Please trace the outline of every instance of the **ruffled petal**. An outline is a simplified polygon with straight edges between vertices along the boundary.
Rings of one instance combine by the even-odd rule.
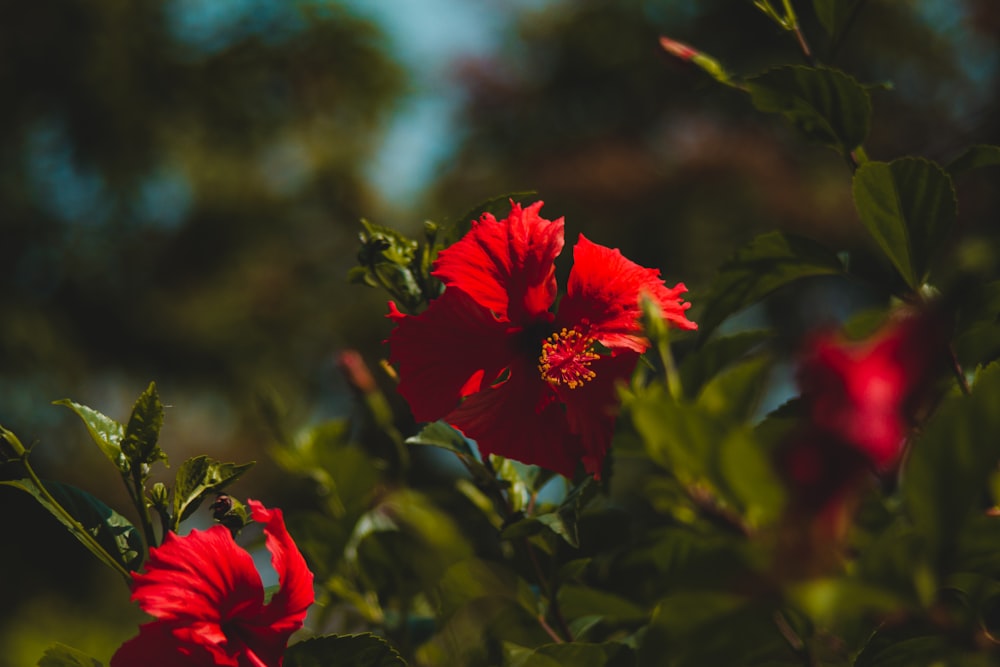
[[[264,592],[262,583],[249,553],[237,546],[228,529],[220,525],[204,531],[192,530],[187,536],[181,537],[169,532],[160,547],[152,549],[143,574],[133,574],[133,599],[150,615],[166,620],[186,619],[190,621],[210,621],[218,624],[234,615],[255,614],[262,608]]]
[[[540,217],[538,213],[543,204],[540,200],[525,208],[514,202],[508,218],[498,221],[490,214],[484,214],[464,237],[448,248],[441,251],[433,272],[449,289],[460,288],[484,308],[517,324],[523,324],[537,318],[551,307],[556,297],[557,286],[554,274],[554,260],[562,250],[564,222],[561,217],[553,222]]]
[[[569,328],[584,321],[589,322],[590,333],[605,346],[612,349],[627,349],[642,353],[649,345],[642,334],[640,322],[640,294],[647,293],[658,304],[665,320],[677,328],[689,330],[696,329],[697,325],[686,318],[685,312],[691,305],[682,301],[681,296],[687,289],[682,283],[668,289],[663,283],[659,270],[642,267],[624,257],[619,250],[592,243],[581,234],[574,250],[574,263],[569,277],[566,296],[560,303],[557,322]]]
[[[565,410],[548,384],[541,380],[537,369],[522,362],[510,369],[510,377],[504,382],[494,387],[486,388],[468,398],[454,411],[444,419],[476,441],[482,455],[496,454],[528,464],[533,464],[572,478],[584,451],[579,437],[569,432]]]
[[[272,566],[279,578],[279,588],[258,618],[254,620],[254,625],[267,625],[270,632],[286,635],[285,639],[301,627],[308,609],[314,601],[313,576],[297,546],[287,531],[281,509],[268,509],[259,501],[248,499],[247,504],[251,510],[253,520],[263,524],[266,537],[266,546],[272,557]]]
[[[561,386],[557,388],[558,395],[566,408],[566,417],[570,431],[579,436],[583,451],[582,461],[586,472],[600,478],[603,464],[610,447],[620,403],[617,391],[617,385],[630,379],[640,355],[630,351],[623,351],[613,356],[604,356],[593,362],[590,368],[594,373],[594,379],[574,389]]]
[[[416,420],[423,422],[437,420],[455,408],[461,398],[474,393],[497,378],[510,361],[512,355],[508,349],[508,322],[496,319],[491,312],[457,288],[448,288],[444,294],[433,301],[427,310],[416,316],[403,315],[391,303],[389,317],[397,323],[389,338],[390,360],[398,366],[400,379],[398,390],[406,399]]]

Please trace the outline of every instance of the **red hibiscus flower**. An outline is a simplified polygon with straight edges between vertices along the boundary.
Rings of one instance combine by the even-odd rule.
[[[830,335],[815,338],[800,366],[798,378],[803,397],[807,403],[811,423],[828,435],[859,452],[876,468],[884,471],[894,466],[899,460],[916,404],[924,394],[934,360],[943,356],[943,333],[939,322],[926,315],[909,315],[891,324],[868,340],[853,343]]]
[[[900,460],[915,411],[924,396],[935,368],[934,361],[943,357],[945,340],[940,321],[924,314],[903,316],[867,340],[852,342],[831,334],[820,335],[810,341],[799,365],[798,378],[807,415],[805,423],[792,435],[782,453],[785,471],[796,491],[796,499],[810,506],[819,507],[845,494],[871,467],[881,473],[893,469]]]
[[[649,347],[639,324],[641,294],[648,294],[658,305],[666,321],[681,329],[697,328],[684,314],[690,304],[681,301],[686,286],[665,287],[657,270],[644,268],[624,258],[618,250],[592,243],[581,234],[574,250],[574,263],[557,313],[550,312],[557,295],[554,261],[564,246],[562,217],[552,222],[538,216],[542,201],[523,208],[513,201],[510,215],[501,221],[485,213],[465,237],[440,253],[432,273],[446,285],[445,292],[418,316],[405,316],[390,302],[390,317],[398,324],[389,338],[391,360],[399,366],[400,390],[419,422],[443,419],[476,440],[483,456],[493,453],[572,476],[581,460],[587,472],[598,476],[614,430],[615,382],[629,377],[640,354]]]
[[[182,538],[170,532],[160,547],[151,549],[144,574],[133,574],[133,599],[145,611],[158,619],[141,626],[137,637],[125,642],[111,660],[111,667],[277,667],[281,665],[287,642],[291,634],[302,626],[308,608],[314,600],[313,576],[285,527],[280,509],[268,510],[259,501],[247,500],[254,520],[263,524],[272,565],[278,575],[280,588],[265,605],[263,584],[249,553],[236,545],[228,528],[218,525],[204,531],[194,530]]]

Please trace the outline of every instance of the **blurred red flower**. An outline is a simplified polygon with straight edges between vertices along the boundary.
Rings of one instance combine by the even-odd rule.
[[[937,324],[927,316],[908,316],[894,322],[868,340],[852,343],[831,335],[819,337],[813,341],[800,366],[798,376],[803,398],[807,401],[810,421],[822,431],[858,451],[879,470],[889,469],[898,462],[910,424],[915,403],[924,393],[934,358],[943,352]]]
[[[682,302],[683,283],[667,289],[657,270],[644,268],[624,258],[620,252],[591,242],[581,234],[574,248],[574,263],[557,313],[550,312],[557,295],[554,261],[564,246],[562,218],[552,221],[539,217],[542,201],[523,208],[515,202],[507,219],[499,220],[485,213],[462,239],[440,253],[432,273],[446,285],[446,291],[418,316],[405,316],[390,302],[390,317],[398,324],[389,338],[391,360],[399,366],[400,390],[419,422],[443,419],[476,440],[483,455],[495,453],[572,477],[581,460],[587,473],[599,475],[614,430],[615,381],[627,379],[649,344],[641,332],[639,299],[644,293],[654,300],[667,322],[681,329],[697,328],[684,314],[690,304]]]
[[[793,434],[783,452],[784,469],[796,490],[798,500],[815,507],[842,496],[865,471],[872,468],[879,472],[888,472],[899,463],[916,409],[925,396],[937,360],[943,359],[945,338],[939,319],[926,314],[904,314],[868,339],[854,342],[829,333],[815,337],[808,344],[799,364],[798,379],[807,418],[805,424]]]
[[[278,575],[280,586],[266,605],[263,585],[250,553],[237,546],[228,528],[218,525],[204,531],[194,530],[183,538],[169,532],[161,546],[152,549],[143,574],[133,574],[133,599],[145,611],[158,619],[140,626],[139,635],[124,643],[111,660],[111,667],[277,667],[281,665],[287,642],[291,634],[302,626],[308,608],[314,600],[313,577],[297,547],[286,530],[280,509],[267,510],[259,501],[247,500],[254,520],[263,524],[272,565]]]

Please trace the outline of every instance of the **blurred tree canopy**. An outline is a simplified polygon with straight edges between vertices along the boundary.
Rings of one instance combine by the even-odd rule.
[[[5,258],[0,303],[6,325],[0,330],[0,403],[47,376],[38,392],[70,392],[90,374],[126,369],[140,380],[163,375],[231,390],[250,387],[260,376],[299,389],[317,381],[312,371],[345,336],[356,345],[365,336],[363,319],[352,316],[359,295],[343,288],[358,220],[372,201],[359,169],[378,137],[378,127],[404,82],[375,29],[332,3],[150,1],[133,3],[57,0],[41,3],[3,3],[0,13],[0,86],[9,93],[0,112],[0,242]],[[9,422],[16,419],[8,404],[0,413]]]

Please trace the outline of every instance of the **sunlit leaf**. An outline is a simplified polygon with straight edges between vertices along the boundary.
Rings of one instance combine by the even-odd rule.
[[[419,433],[406,439],[406,444],[417,445],[434,446],[449,450],[464,456],[475,457],[472,448],[468,441],[462,433],[445,422],[439,421],[428,424],[422,428]]]
[[[949,176],[940,166],[926,159],[907,157],[889,162],[868,162],[861,165],[855,173],[853,185],[854,200],[861,220],[889,259],[910,287],[916,288],[925,280],[933,262],[953,228],[957,217],[956,195]]]
[[[75,487],[52,481],[45,482],[45,488],[53,498],[70,516],[64,514],[31,479],[2,480],[0,483],[29,493],[58,520],[89,550],[102,561],[112,567],[116,564],[130,571],[138,570],[144,555],[143,542],[137,530],[127,519],[90,494]]]
[[[122,442],[125,432],[125,427],[115,420],[89,407],[76,403],[69,399],[61,399],[53,404],[67,406],[82,419],[92,439],[111,462],[122,472],[127,472],[129,467],[128,459],[122,454]]]
[[[176,474],[173,499],[174,513],[174,529],[182,521],[186,519],[197,509],[208,494],[219,492],[246,472],[255,463],[239,464],[220,462],[205,455],[199,455],[185,461],[179,468]]]
[[[946,169],[949,174],[954,177],[967,171],[984,167],[1000,166],[1000,146],[994,145],[977,145],[969,148],[961,155],[947,165]]]
[[[289,646],[284,655],[283,666],[288,667],[366,667],[405,667],[406,663],[395,649],[385,640],[370,633],[350,635],[326,635],[305,640]]]
[[[57,643],[48,648],[38,663],[38,667],[103,667],[102,663],[98,660],[87,655],[79,650]]]
[[[166,460],[166,455],[157,444],[163,421],[163,407],[158,395],[155,384],[151,382],[135,403],[125,429],[121,447],[122,451],[133,466],[152,463],[159,459]]]
[[[749,78],[747,84],[754,106],[762,111],[781,114],[809,140],[838,149],[846,155],[862,144],[868,136],[871,112],[871,104],[868,92],[852,77],[842,71],[826,67],[782,66]]]
[[[776,231],[760,235],[735,253],[733,257],[722,265],[703,301],[706,305],[699,318],[700,341],[705,341],[718,325],[731,314],[758,301],[779,288],[805,277],[843,273],[843,265],[835,253],[813,241]]]

